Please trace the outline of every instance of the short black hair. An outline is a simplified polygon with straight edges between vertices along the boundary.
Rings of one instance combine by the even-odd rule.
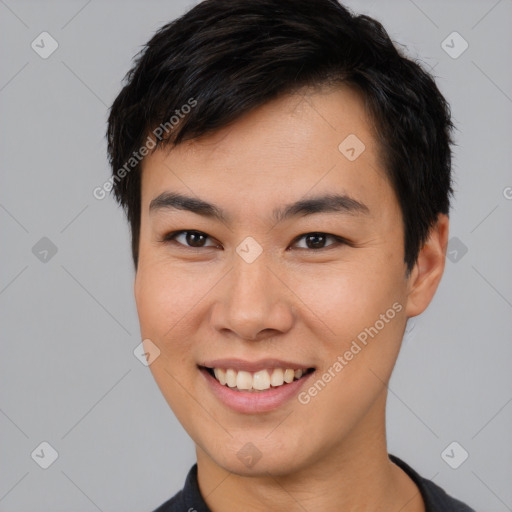
[[[131,227],[133,261],[137,269],[141,214],[141,180],[139,152],[147,142],[148,147],[172,146],[219,130],[251,110],[284,94],[315,86],[345,84],[355,87],[362,93],[388,177],[396,194],[403,218],[405,264],[410,272],[439,213],[448,214],[452,192],[451,164],[452,124],[449,105],[438,89],[432,76],[417,62],[405,56],[393,43],[380,23],[368,16],[354,14],[335,0],[205,0],[180,17],[159,29],[134,59],[134,65],[124,78],[124,86],[110,108],[107,132],[109,161],[112,168],[112,189],[118,202],[123,206]],[[150,133],[156,134],[156,146],[148,146]],[[193,102],[194,108],[183,109]]]

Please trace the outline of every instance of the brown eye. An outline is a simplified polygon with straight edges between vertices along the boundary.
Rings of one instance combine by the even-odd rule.
[[[316,249],[323,248],[325,244],[326,240],[326,236],[322,234],[318,234],[314,233],[316,234],[311,234],[306,236],[305,241],[306,239],[306,244],[309,248],[314,249]]]
[[[308,233],[300,236],[296,241],[304,240],[305,244],[306,245],[298,248],[305,249],[311,249],[315,250],[323,249],[332,245],[335,245],[343,242],[340,238],[333,235],[328,234],[319,232],[314,232],[312,233]],[[335,243],[326,244],[327,239],[333,239]]]
[[[208,247],[217,246],[213,243],[210,245],[205,245],[205,243],[210,237],[205,233],[193,230],[184,230],[171,233],[165,236],[164,241],[168,242],[170,241],[174,241],[180,245],[187,247],[196,248]]]
[[[185,237],[187,244],[194,247],[202,247],[204,244],[207,237],[207,236],[201,233],[195,232],[186,232]]]

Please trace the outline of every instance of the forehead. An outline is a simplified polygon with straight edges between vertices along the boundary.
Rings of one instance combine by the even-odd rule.
[[[284,95],[257,108],[216,132],[190,141],[186,141],[171,149],[159,149],[147,157],[142,164],[142,209],[147,212],[151,200],[160,193],[171,190],[184,192],[240,209],[240,213],[245,210],[267,207],[296,199],[309,193],[337,192],[366,198],[370,203],[391,199],[393,193],[379,159],[379,149],[361,95],[350,87],[342,87],[317,89]]]

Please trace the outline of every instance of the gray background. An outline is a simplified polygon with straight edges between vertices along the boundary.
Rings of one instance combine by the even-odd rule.
[[[186,473],[195,460],[193,445],[167,406],[149,371],[132,353],[141,340],[132,290],[133,280],[128,228],[122,213],[111,197],[96,201],[91,192],[109,177],[104,136],[107,112],[133,56],[158,28],[186,10],[192,1],[30,1],[0,0],[0,84],[2,179],[0,190],[0,215],[2,231],[0,302],[2,353],[0,360],[0,511],[150,511],[182,487]],[[512,511],[512,380],[511,363],[512,302],[511,241],[512,183],[512,75],[510,67],[512,0],[448,1],[397,0],[393,1],[348,1],[347,5],[382,21],[393,39],[407,45],[409,55],[423,59],[451,104],[458,131],[454,166],[457,196],[451,218],[450,258],[441,287],[427,312],[412,320],[390,385],[388,427],[389,451],[405,459],[419,472],[482,512]],[[48,59],[42,59],[30,46],[43,30],[49,32],[60,46]],[[42,469],[30,455],[45,440],[58,452],[58,459],[47,469]],[[451,469],[440,454],[454,441],[470,454],[458,469]],[[455,30],[469,43],[469,48],[455,60],[440,45]],[[460,51],[462,40],[447,40],[452,52]],[[460,460],[462,452],[458,445],[451,454],[451,462]],[[48,245],[49,238],[58,252],[42,253]]]

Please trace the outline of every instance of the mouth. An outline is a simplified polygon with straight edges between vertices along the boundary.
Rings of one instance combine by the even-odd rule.
[[[292,364],[288,367],[274,367],[264,368],[257,371],[251,371],[233,368],[234,367],[206,366],[198,365],[199,369],[207,373],[222,386],[229,388],[234,391],[246,393],[264,393],[274,389],[286,387],[295,382],[304,379],[316,370],[313,367],[307,368],[302,367],[294,368]]]
[[[205,361],[201,361],[197,366],[207,390],[222,404],[235,412],[251,415],[255,414],[268,413],[279,410],[283,407],[292,407],[293,400],[308,383],[314,375],[316,368],[293,361],[287,361],[271,358],[267,358],[256,361],[249,361],[236,358],[228,358]]]

